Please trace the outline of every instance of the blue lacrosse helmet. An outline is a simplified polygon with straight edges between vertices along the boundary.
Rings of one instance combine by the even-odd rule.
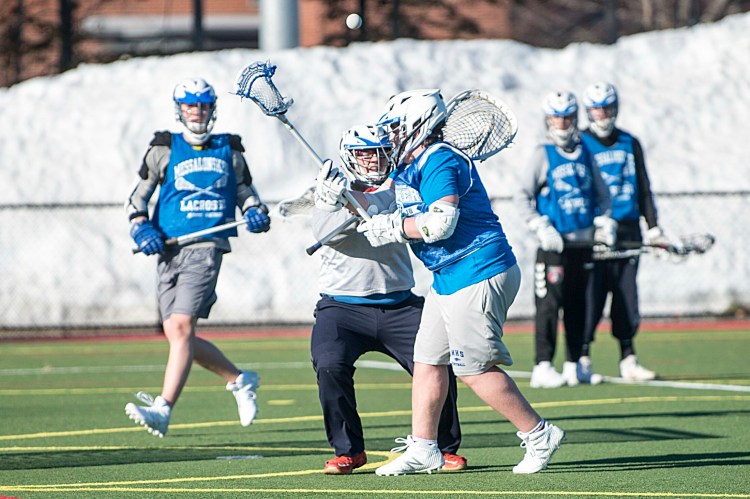
[[[587,86],[583,94],[583,101],[590,124],[591,129],[598,137],[606,137],[610,135],[614,129],[618,111],[618,95],[615,87],[611,83],[600,81]],[[594,116],[593,110],[598,110]]]
[[[182,124],[186,136],[192,144],[202,144],[208,139],[216,119],[216,105],[217,97],[213,87],[205,80],[201,78],[187,78],[176,85],[173,92],[173,99],[175,106],[176,119]]]
[[[542,106],[545,117],[545,126],[548,134],[552,141],[559,147],[566,148],[572,145],[577,138],[578,134],[577,124],[578,122],[578,105],[577,100],[573,93],[566,91],[554,91],[546,95]],[[560,121],[555,118],[567,118],[567,126],[564,128],[559,127]]]

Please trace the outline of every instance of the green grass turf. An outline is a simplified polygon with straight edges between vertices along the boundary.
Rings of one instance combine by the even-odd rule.
[[[247,430],[238,424],[234,401],[218,378],[195,365],[185,391],[174,411],[168,436],[160,440],[128,420],[122,409],[134,392],[144,389],[158,395],[167,349],[165,341],[42,341],[0,344],[0,495],[25,499],[215,498],[294,497],[415,497],[694,498],[750,498],[750,392],[613,384],[544,390],[529,388],[527,377],[516,377],[522,391],[542,415],[565,429],[569,437],[547,470],[532,476],[513,476],[511,469],[524,455],[512,426],[484,405],[462,384],[459,399],[464,437],[461,453],[469,458],[470,470],[426,476],[376,477],[373,469],[388,458],[393,439],[409,433],[410,379],[404,372],[362,367],[356,373],[359,409],[363,417],[370,463],[350,476],[323,476],[320,469],[332,455],[326,440],[306,338],[251,339],[214,337],[213,341],[242,367],[255,367],[262,376],[259,419]],[[750,386],[750,330],[721,331],[644,331],[637,338],[641,363],[658,371],[662,380]],[[616,377],[618,351],[609,333],[600,333],[592,353],[597,372]],[[505,339],[516,361],[512,371],[530,371],[533,351],[531,334],[509,334]],[[366,360],[389,361],[380,354],[367,354]]]

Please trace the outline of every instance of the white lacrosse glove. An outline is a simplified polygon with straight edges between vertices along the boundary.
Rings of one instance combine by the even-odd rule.
[[[666,235],[662,228],[657,225],[647,230],[644,236],[644,244],[648,246],[654,246],[667,247],[673,245],[669,239]]]
[[[617,239],[617,232],[618,224],[614,219],[608,216],[602,215],[594,218],[593,223],[595,228],[593,237],[595,242],[603,244],[607,246],[614,246]]]
[[[530,220],[527,225],[536,235],[540,243],[540,248],[544,251],[560,253],[564,250],[564,242],[560,233],[551,225],[547,216],[539,216]]]
[[[314,195],[314,202],[316,207],[324,211],[333,212],[338,211],[346,205],[346,201],[344,195],[348,182],[344,174],[337,168],[333,167],[332,160],[326,159],[321,167],[316,180],[316,187]]]
[[[358,226],[357,231],[365,235],[372,247],[378,247],[393,243],[400,243],[404,244],[409,242],[407,237],[403,232],[403,221],[401,212],[397,210],[393,213],[376,215],[372,216],[370,221],[364,222]]]

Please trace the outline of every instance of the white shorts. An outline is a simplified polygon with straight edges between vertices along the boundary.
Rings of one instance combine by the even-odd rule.
[[[462,289],[450,295],[438,295],[432,288],[427,295],[414,350],[414,361],[429,365],[451,365],[456,376],[481,374],[497,364],[512,365],[512,358],[502,340],[503,328],[509,307],[513,302],[520,288],[521,274],[517,264],[506,271],[486,280]]]

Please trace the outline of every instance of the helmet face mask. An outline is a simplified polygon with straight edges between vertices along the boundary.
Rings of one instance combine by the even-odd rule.
[[[353,181],[367,188],[373,188],[382,184],[387,178],[393,169],[393,163],[390,157],[393,147],[389,139],[389,129],[379,126],[358,125],[351,128],[342,135],[339,148],[339,153],[346,171]]]
[[[618,107],[619,101],[616,89],[612,84],[603,81],[590,84],[584,91],[583,100],[591,130],[599,137],[603,138],[609,136],[615,128],[615,124],[618,112]]]
[[[545,117],[545,127],[548,135],[555,145],[562,148],[569,148],[578,140],[578,104],[576,98],[571,92],[565,91],[559,91],[548,94],[545,99],[543,106]]]
[[[435,132],[439,129],[446,119],[447,111],[445,103],[439,89],[421,89],[399,93],[390,98],[377,125],[391,127],[391,139],[394,145],[393,159],[396,164],[404,161],[418,147]]]
[[[178,83],[173,92],[173,99],[175,107],[176,120],[182,124],[186,138],[193,144],[202,144],[208,139],[216,119],[216,102],[217,98],[213,87],[202,78],[189,78]]]

